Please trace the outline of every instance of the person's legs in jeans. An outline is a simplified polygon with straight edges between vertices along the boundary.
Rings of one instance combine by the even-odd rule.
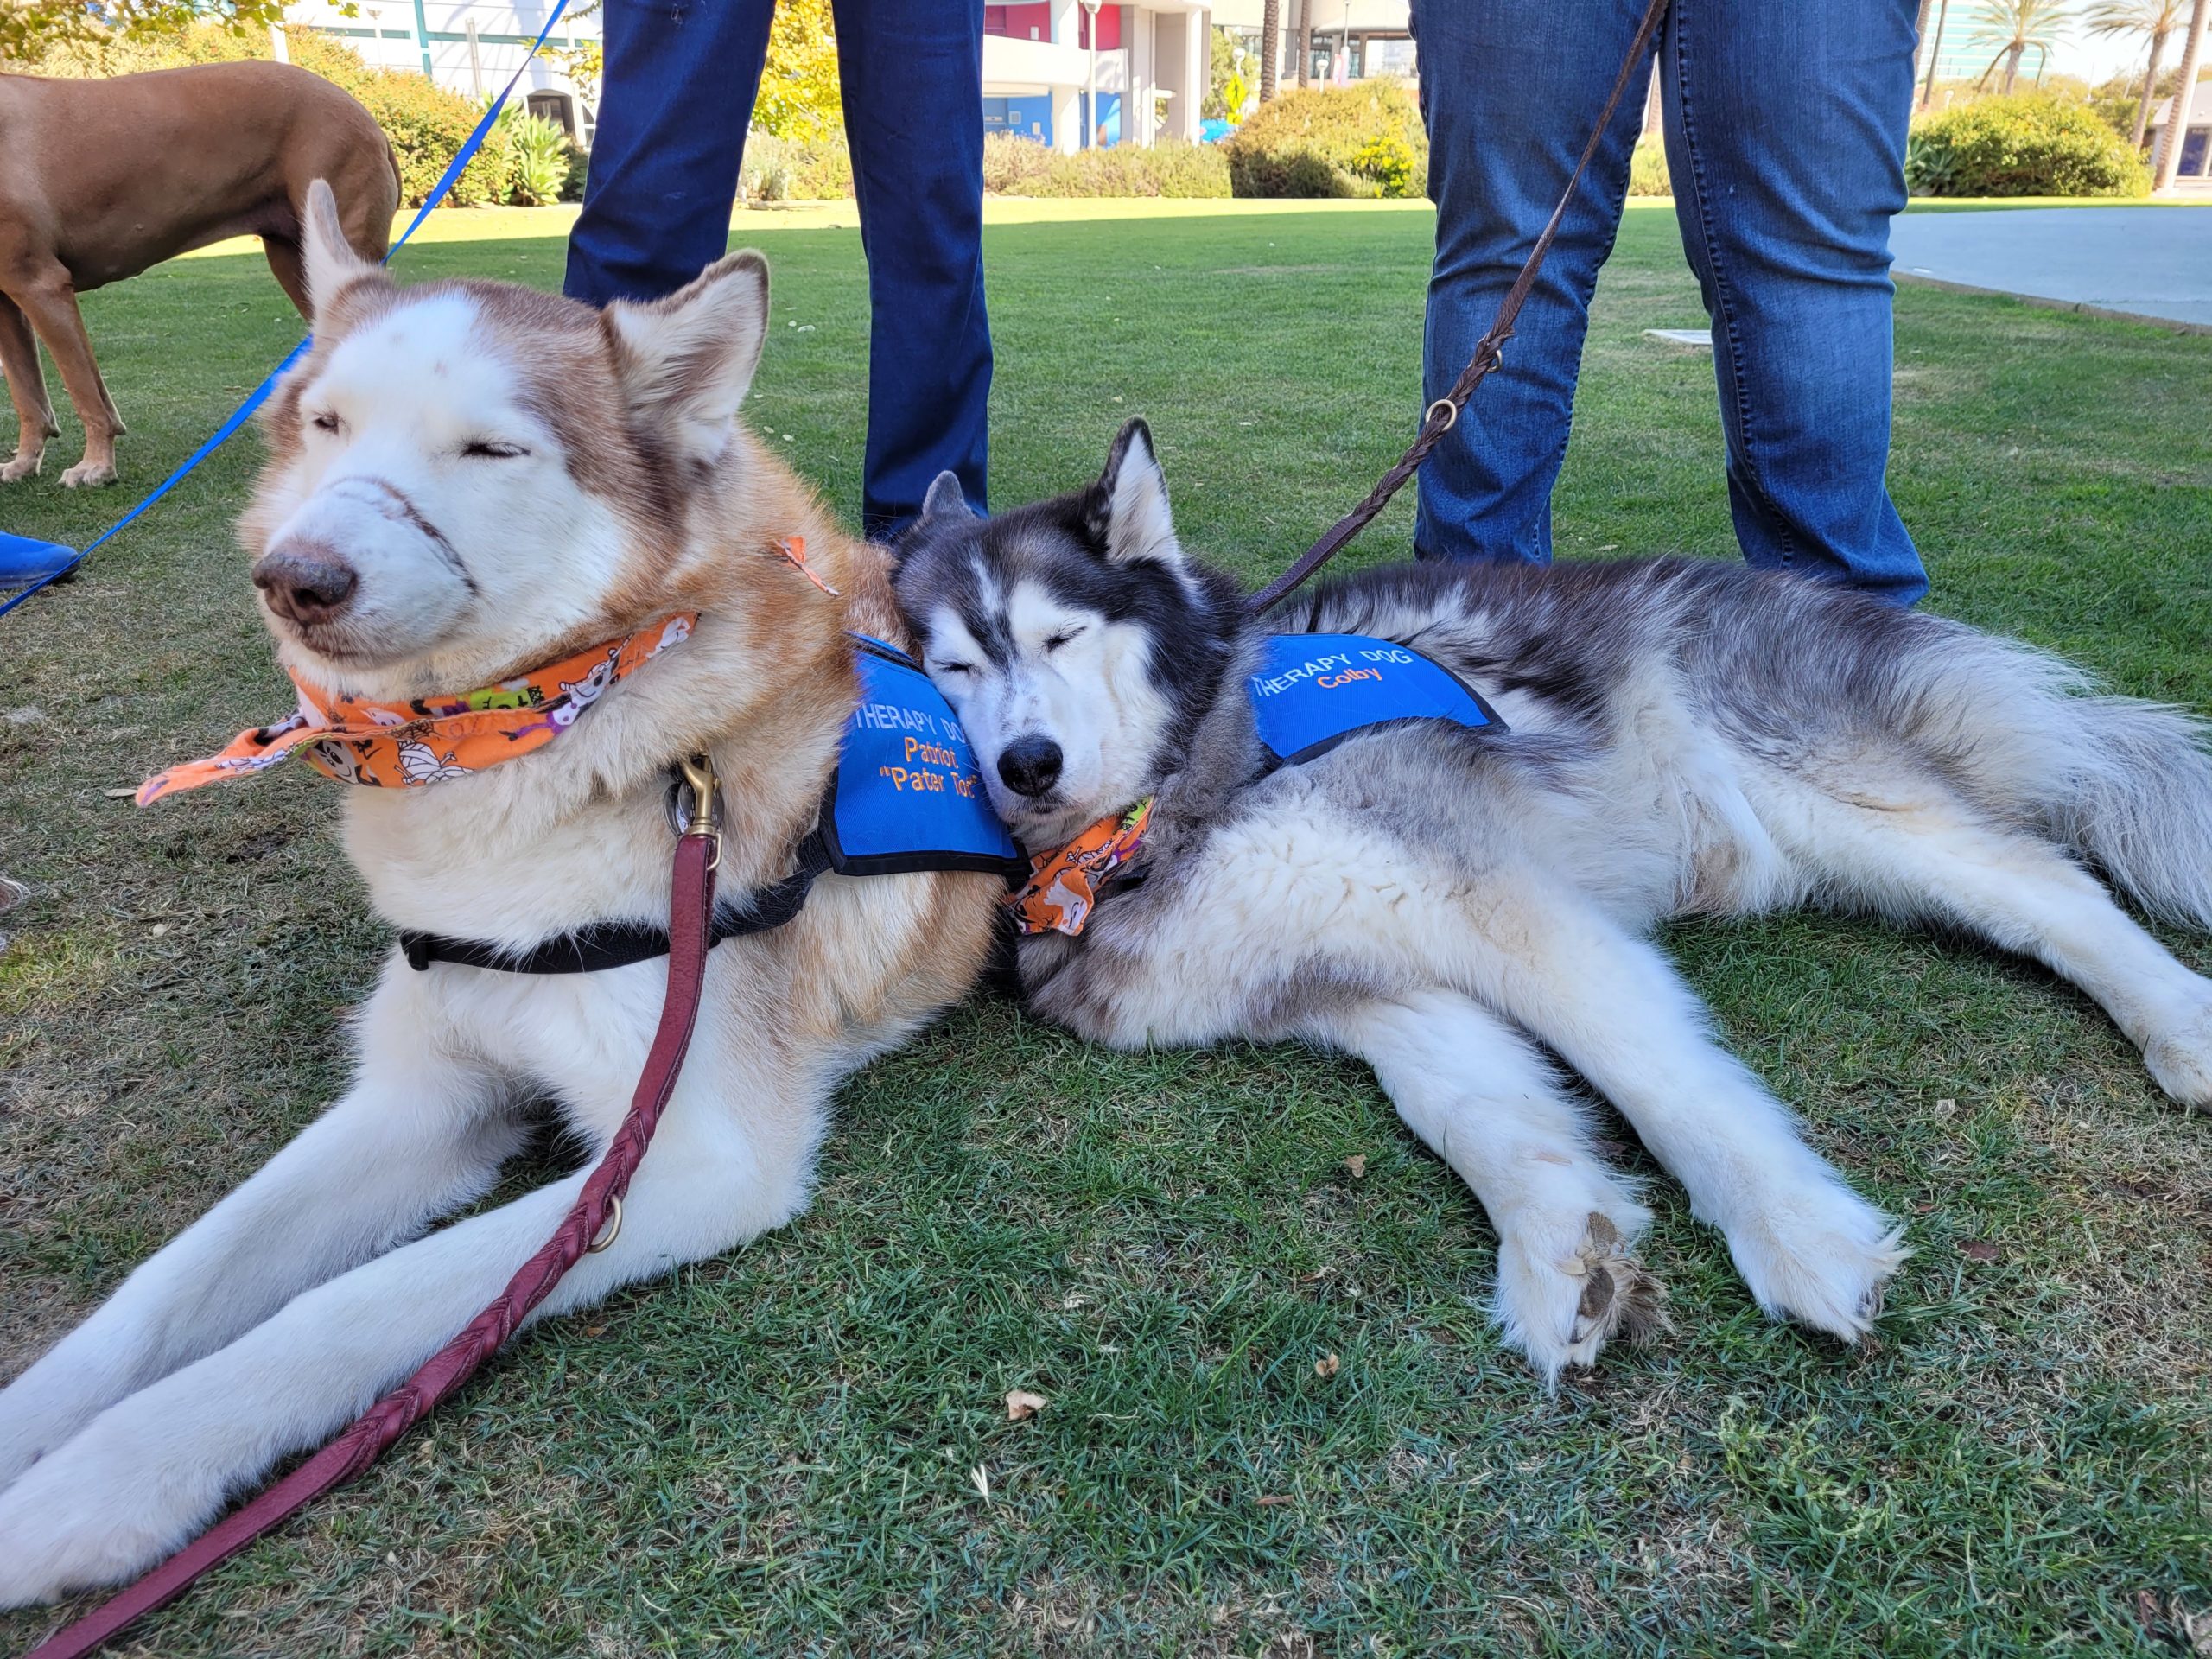
[[[746,134],[766,56],[774,0],[613,0],[604,10],[604,88],[582,208],[569,238],[564,293],[596,305],[618,298],[655,299],[682,287],[725,251]]]
[[[953,470],[972,506],[986,507],[987,416],[992,362],[981,257],[982,0],[833,0],[839,41],[840,73],[872,305],[868,414],[864,471],[863,529],[872,538],[891,537],[918,514],[930,485],[941,471]]]
[[[1889,219],[1906,204],[1903,158],[1912,85],[1914,0],[1675,0],[1662,48],[1667,148],[1686,251],[1700,278],[1713,324],[1732,510],[1738,540],[1750,563],[1844,581],[1903,605],[1927,591],[1923,568],[1884,483],[1890,438],[1892,351]]]
[[[1642,0],[1415,0],[1419,69],[1431,143],[1429,194],[1438,205],[1437,248],[1427,306],[1423,403],[1442,395],[1462,371],[1558,200],[1615,78],[1643,10]],[[1551,493],[1566,448],[1591,294],[1618,227],[1643,105],[1641,76],[1625,96],[1503,352],[1503,366],[1488,378],[1421,471],[1415,552],[1427,558],[1548,560],[1551,555]]]

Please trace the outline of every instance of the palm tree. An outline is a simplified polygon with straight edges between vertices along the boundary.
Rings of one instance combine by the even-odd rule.
[[[2208,21],[2212,21],[2212,0],[2195,0],[2186,29],[2181,77],[2167,124],[2165,139],[2157,169],[2155,189],[2163,194],[2173,188],[2198,77]]]
[[[1281,49],[1281,0],[1265,0],[1262,7],[1260,84],[1260,97],[1262,104],[1273,99],[1277,90]]]
[[[2086,25],[2088,34],[2105,36],[2145,35],[2149,38],[2148,60],[2133,132],[2133,143],[2139,151],[2143,144],[2164,53],[2170,36],[2182,27],[2185,0],[2100,0],[2087,13]]]
[[[2027,49],[2037,49],[2045,62],[2070,13],[2070,0],[1986,0],[1975,33],[1968,38],[1976,45],[1995,45],[1996,50],[1979,84],[1984,84],[2001,62],[2004,67],[2003,92],[2008,94],[2015,90],[2022,60]]]
[[[1942,48],[1950,0],[1942,0],[1937,13],[1934,38],[1927,42],[1923,60],[1925,65],[1918,107],[1925,111],[1932,99],[1933,86],[1941,57]],[[1923,0],[1921,15],[1921,28],[1924,32],[1926,5]]]

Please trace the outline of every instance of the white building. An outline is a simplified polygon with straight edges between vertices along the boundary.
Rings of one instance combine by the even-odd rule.
[[[1100,4],[1090,0],[1042,0],[1036,3],[986,4],[983,74],[987,130],[1014,132],[1065,151],[1123,143],[1149,145],[1162,138],[1197,142],[1211,67],[1211,37],[1207,0],[1143,0],[1143,3]]]
[[[1142,0],[1142,3],[1094,4],[1089,0],[1041,0],[1039,3],[986,5],[983,76],[987,128],[1021,133],[1070,151],[1094,143],[1151,143],[1161,137],[1196,141],[1211,62],[1206,0]],[[286,7],[287,22],[340,38],[375,67],[421,71],[442,86],[475,99],[491,96],[521,66],[551,9],[550,0],[298,0]],[[588,146],[595,124],[595,109],[554,59],[529,61],[518,94],[531,112],[553,119]],[[601,38],[600,15],[565,16],[549,44],[562,48]]]
[[[298,0],[284,8],[287,24],[310,28],[343,41],[375,67],[419,71],[451,90],[477,100],[494,95],[527,58],[554,0],[360,0],[351,5],[338,0]],[[541,57],[529,62],[517,95],[531,113],[554,120],[588,147],[595,124],[595,111],[554,60]],[[599,13],[576,19],[574,5],[547,44],[556,49],[600,40]]]
[[[1296,32],[1302,6],[1310,43],[1306,68],[1307,85],[1327,85],[1384,75],[1411,83],[1417,79],[1416,50],[1410,31],[1408,0],[1279,0],[1278,74],[1281,86],[1296,86],[1299,80]],[[1262,0],[1212,0],[1212,22],[1257,53],[1264,13]]]

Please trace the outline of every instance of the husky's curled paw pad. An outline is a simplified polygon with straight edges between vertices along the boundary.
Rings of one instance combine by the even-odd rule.
[[[2195,1111],[2212,1111],[2212,1013],[2208,1013],[2190,1027],[2164,1034],[2144,1045],[2143,1052],[2146,1067],[2163,1091],[2180,1104]]]
[[[1577,1253],[1583,1281],[1572,1339],[1575,1344],[1600,1344],[1616,1338],[1632,1344],[1646,1343],[1669,1327],[1664,1309],[1668,1294],[1660,1281],[1625,1252],[1624,1237],[1611,1220],[1601,1212],[1590,1213],[1585,1241]]]

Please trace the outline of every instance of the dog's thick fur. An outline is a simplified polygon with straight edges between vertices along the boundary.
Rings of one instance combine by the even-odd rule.
[[[101,79],[53,79],[0,74],[0,362],[20,423],[16,454],[0,468],[0,484],[38,473],[47,440],[60,433],[39,363],[36,340],[50,351],[86,431],[85,456],[60,477],[67,486],[112,481],[115,438],[125,430],[96,365],[76,297],[190,250],[234,236],[259,235],[272,272],[304,316],[309,310],[300,243],[302,204],[311,182],[322,178],[335,190],[349,245],[366,261],[383,257],[400,192],[396,161],[379,126],[359,101],[318,75],[276,63],[242,62],[194,66]]]
[[[1001,813],[1033,850],[1148,795],[1156,798],[1135,887],[1103,902],[1078,938],[1050,932],[1021,942],[1020,975],[1033,1007],[1086,1036],[1120,1046],[1300,1037],[1367,1058],[1408,1123],[1473,1187],[1501,1236],[1497,1319],[1548,1378],[1659,1319],[1657,1287],[1628,1253],[1649,1213],[1597,1154],[1541,1043],[1614,1103],[1727,1243],[1760,1306],[1849,1340],[1866,1333],[1904,1249],[1898,1230],[1802,1141],[1785,1108],[1715,1041],[1699,1001],[1645,935],[1661,918],[1821,906],[1966,930],[2041,961],[2101,1001],[2177,1101],[2212,1107],[2212,982],[2189,970],[2114,903],[2092,867],[2150,912],[2197,928],[2212,925],[2212,767],[2199,721],[2169,708],[2088,693],[2076,671],[2024,646],[1817,582],[1708,561],[1384,569],[1336,583],[1278,609],[1266,631],[1363,632],[1416,647],[1489,694],[1512,729],[1507,736],[1425,722],[1358,734],[1311,763],[1265,772],[1243,684],[1260,634],[1233,582],[1184,556],[1144,427],[1132,423],[1092,488],[982,522],[943,481],[901,547],[897,587],[931,674],[960,712]],[[1058,746],[1058,779],[1038,791],[1039,742]],[[1024,738],[1022,765],[998,764]]]
[[[342,786],[346,843],[379,913],[392,925],[522,946],[601,918],[665,919],[672,839],[664,798],[671,760],[710,752],[728,810],[720,889],[732,898],[783,877],[813,819],[858,690],[844,627],[900,638],[880,554],[841,533],[809,493],[735,421],[766,331],[766,270],[755,255],[732,255],[667,302],[594,310],[515,287],[446,282],[402,290],[347,251],[327,192],[316,191],[308,248],[316,346],[271,400],[269,461],[242,531],[270,607],[303,571],[342,565],[358,583],[346,607],[305,624],[269,609],[281,657],[314,683],[389,699],[484,685],[681,610],[701,613],[692,636],[613,687],[557,741],[478,774],[415,790]],[[424,1237],[431,1221],[482,1196],[526,1129],[518,1109],[548,1091],[594,1159],[626,1111],[664,993],[664,962],[571,976],[524,976],[446,964],[413,972],[394,954],[356,1019],[359,1076],[343,1098],[272,1162],[133,1274],[100,1309],[0,1394],[0,1605],[127,1576],[180,1542],[274,1459],[327,1435],[422,1360],[496,1294],[574,1201],[582,1172]],[[540,1311],[558,1314],[784,1224],[804,1206],[832,1086],[963,994],[988,957],[998,881],[975,874],[823,879],[796,922],[714,950],[692,1051],[611,1248],[579,1262]],[[842,601],[820,591],[776,551],[792,535]]]

